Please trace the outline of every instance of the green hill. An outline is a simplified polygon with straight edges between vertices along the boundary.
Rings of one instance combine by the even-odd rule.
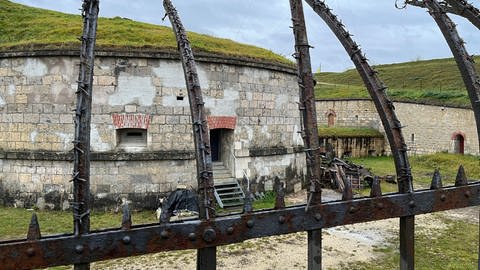
[[[410,101],[435,105],[445,105],[465,107],[471,107],[467,92],[464,85],[459,71],[453,58],[447,59],[440,59],[410,62],[375,66],[379,76],[385,83],[389,87],[388,94],[393,100],[400,101]],[[334,73],[330,72],[318,73],[315,76],[318,82],[315,93],[317,98],[370,98],[366,90],[360,77],[355,68],[341,73]],[[476,63],[477,71],[480,71],[480,64]],[[477,62],[480,62],[480,57],[476,57]]]
[[[82,32],[82,18],[78,15],[73,15],[21,5],[5,0],[0,0],[0,52],[24,50],[61,49],[79,49],[80,43],[78,39]],[[176,52],[176,41],[170,28],[151,24],[136,22],[129,19],[116,17],[114,18],[100,18],[98,23],[97,44],[97,49],[114,50],[125,50],[130,51],[134,50]],[[217,38],[206,35],[188,32],[192,47],[195,52],[224,55],[230,57],[246,58],[253,60],[292,65],[294,64],[287,59],[268,50],[249,45],[242,44],[226,39]],[[79,1],[79,9],[81,4]]]

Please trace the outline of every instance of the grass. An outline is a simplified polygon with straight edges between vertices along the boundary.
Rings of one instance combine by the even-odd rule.
[[[58,49],[73,49],[78,50],[80,43],[78,39],[82,32],[83,25],[81,16],[68,14],[21,5],[5,0],[0,0],[0,51]],[[137,22],[125,18],[115,17],[113,18],[100,18],[98,22],[97,41],[97,49],[130,51],[135,50],[177,52],[177,45],[171,28],[145,23]],[[211,54],[218,54],[228,56],[289,65],[294,66],[291,61],[266,49],[239,43],[229,40],[196,33],[188,32],[189,39],[194,52],[199,52]]]
[[[0,240],[11,239],[22,237],[22,238],[26,237],[30,220],[33,212],[26,209],[0,207]],[[37,214],[42,236],[47,235],[65,233],[71,233],[73,228],[72,213],[69,211],[39,211]],[[121,226],[121,213],[116,214],[111,212],[92,212],[91,217],[91,231],[96,230]],[[135,224],[149,223],[156,222],[156,216],[154,212],[150,211],[141,211],[132,214],[132,222]]]
[[[434,105],[456,106],[463,107],[471,107],[467,92],[457,66],[453,58],[440,59],[375,66],[379,76],[389,88],[388,94],[394,101],[405,101],[422,103]],[[352,69],[339,73],[328,72],[322,73],[318,73],[314,76],[318,82],[315,91],[316,98],[326,99],[333,98],[369,98],[369,95],[356,69]],[[480,64],[476,64],[477,70],[480,69]],[[480,57],[474,58],[480,63]]]
[[[376,137],[382,138],[385,136],[377,130],[372,128],[363,128],[341,127],[319,127],[319,136],[323,138],[326,137],[333,137],[337,138],[342,137],[371,137],[369,138]]]
[[[454,184],[457,172],[460,165],[464,166],[468,179],[480,179],[480,162],[479,157],[468,155],[461,155],[442,153],[435,153],[437,154],[424,155],[411,157],[409,161],[411,165],[414,184],[415,188],[424,188],[429,187],[435,169],[439,168],[442,178],[443,186]],[[371,157],[367,158],[351,158],[350,160],[356,164],[360,164],[367,168],[369,168],[374,175],[382,176],[389,175],[395,175],[395,169],[393,159],[392,157]],[[393,184],[382,183],[382,190],[385,192],[397,192],[397,186]],[[361,194],[367,195],[370,190],[366,190]]]
[[[477,269],[478,237],[478,224],[473,224],[461,221],[456,221],[446,218],[440,220],[446,224],[447,227],[434,233],[429,232],[418,227],[415,234],[415,269],[424,270],[438,269],[461,270]],[[359,262],[341,266],[339,269],[364,270],[398,269],[399,265],[398,238],[393,238],[387,246],[375,249],[375,252],[382,254],[380,257],[369,262]]]
[[[0,240],[20,238],[25,238],[33,211],[21,208],[10,208],[0,207]],[[41,230],[42,236],[56,234],[71,233],[73,228],[72,213],[69,211],[38,211],[37,215]],[[109,228],[117,228],[121,226],[121,221],[122,217],[121,213],[105,212],[97,212],[93,211],[91,215],[91,231]],[[157,222],[155,212],[151,211],[140,211],[132,214],[132,224],[138,224],[153,223]],[[275,201],[275,192],[266,192],[263,198],[255,201],[252,203],[254,210],[273,208]]]
[[[255,200],[252,204],[254,210],[267,209],[273,208],[275,204],[275,201],[276,193],[272,191],[268,191],[270,192],[265,192],[265,193],[264,197],[258,200]]]

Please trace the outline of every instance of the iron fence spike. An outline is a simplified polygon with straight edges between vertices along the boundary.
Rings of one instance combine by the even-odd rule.
[[[31,219],[27,235],[27,240],[37,240],[41,238],[41,234],[40,227],[38,221],[38,219],[36,213],[33,213]]]
[[[284,185],[280,180],[279,178],[275,178],[275,190],[276,194],[275,199],[275,204],[274,209],[281,209],[285,208],[285,196]]]
[[[122,229],[127,230],[131,229],[132,222],[131,218],[131,214],[129,209],[128,202],[126,202],[123,207],[122,222]]]
[[[353,198],[353,194],[352,187],[351,183],[349,179],[346,179],[344,182],[344,189],[342,195],[342,200],[352,200]]]
[[[440,171],[437,169],[435,169],[432,179],[432,180],[431,184],[430,189],[439,189],[443,187]]]
[[[370,195],[372,197],[378,197],[382,196],[382,194],[380,182],[378,176],[376,176],[373,178],[372,185]]]
[[[468,180],[464,169],[463,165],[460,165],[459,169],[458,170],[455,182],[455,186],[463,186],[468,184]]]
[[[251,213],[253,210],[251,194],[250,190],[247,190],[245,193],[245,197],[244,201],[243,210],[244,213]]]

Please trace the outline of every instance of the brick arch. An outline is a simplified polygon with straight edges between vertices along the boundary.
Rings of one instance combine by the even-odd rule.
[[[236,126],[236,123],[237,117],[231,116],[208,116],[207,118],[209,129],[229,129],[234,130]]]
[[[328,127],[333,127],[335,124],[336,117],[336,113],[333,109],[329,109],[326,113],[325,115],[327,118],[327,123]]]
[[[464,132],[460,131],[456,131],[452,134],[451,139],[451,140],[455,140],[458,135],[461,135],[462,136],[464,140],[466,140],[466,136]]]
[[[326,117],[330,116],[328,115],[333,115],[335,118],[337,116],[335,111],[332,109],[328,109],[326,113],[325,114]]]
[[[464,154],[465,146],[465,142],[466,138],[465,133],[464,133],[460,131],[457,131],[452,134],[453,149],[454,147],[453,152],[459,154]]]

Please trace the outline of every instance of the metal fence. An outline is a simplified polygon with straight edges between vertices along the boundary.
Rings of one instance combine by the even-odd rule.
[[[90,232],[89,178],[89,143],[95,38],[99,6],[99,0],[84,0],[82,11],[84,26],[80,56],[80,69],[75,116],[74,163],[72,182],[74,186],[73,214],[74,226],[72,234],[42,237],[35,214],[29,228],[27,238],[0,242],[0,264],[2,269],[27,269],[72,264],[78,269],[89,269],[89,262],[158,252],[188,249],[197,249],[197,269],[216,269],[216,247],[262,237],[306,231],[308,235],[308,269],[321,269],[322,249],[321,230],[325,228],[390,218],[400,218],[400,269],[414,269],[414,215],[480,205],[480,182],[468,183],[464,170],[460,168],[454,186],[443,187],[438,171],[434,175],[430,189],[414,190],[406,146],[401,130],[402,126],[396,116],[393,104],[385,94],[386,87],[341,22],[321,0],[304,0],[325,22],[337,37],[354,63],[374,102],[386,132],[395,162],[399,189],[398,193],[382,195],[378,179],[374,180],[370,197],[354,198],[348,184],[340,201],[321,203],[321,188],[324,184],[322,173],[313,92],[314,82],[311,69],[308,41],[301,0],[290,0],[299,81],[300,107],[307,162],[307,177],[310,183],[307,204],[285,207],[282,192],[278,192],[275,209],[252,211],[251,202],[247,198],[243,213],[215,217],[214,205],[212,166],[208,129],[201,90],[196,70],[194,57],[185,32],[177,13],[170,0],[164,0],[164,7],[173,27],[179,47],[180,56],[184,69],[191,110],[196,152],[200,215],[199,219],[179,222],[132,225],[128,204],[124,209],[121,228]],[[426,1],[405,1],[405,5],[410,4],[426,8],[435,20],[445,37],[457,62],[469,94],[477,123],[477,130],[480,136],[480,81],[473,64],[447,12],[463,15],[478,27],[480,19],[479,10],[462,0]]]

